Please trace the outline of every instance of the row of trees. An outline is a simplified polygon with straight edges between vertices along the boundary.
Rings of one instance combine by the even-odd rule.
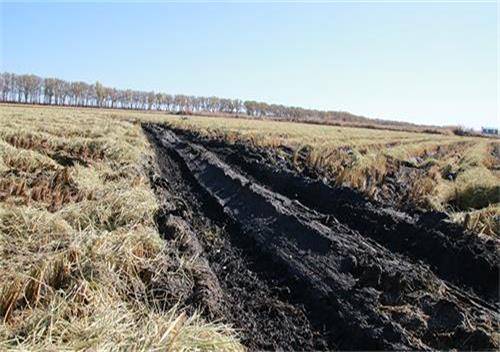
[[[254,117],[269,118],[283,120],[327,122],[332,121],[342,121],[360,123],[373,123],[373,120],[345,112],[324,111],[252,101],[244,101],[237,99],[230,99],[215,97],[203,97],[183,95],[174,95],[157,92],[147,92],[128,89],[118,89],[104,86],[98,82],[91,84],[79,81],[71,82],[55,78],[44,78],[29,74],[6,73],[0,73],[0,101],[7,102],[69,106],[90,107],[100,107],[164,111],[172,113],[211,113],[244,114]],[[388,123],[385,121],[376,121],[380,123]]]

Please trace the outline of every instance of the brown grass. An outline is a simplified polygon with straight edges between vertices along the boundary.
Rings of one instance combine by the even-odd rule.
[[[154,222],[154,215],[158,206],[142,167],[144,159],[152,156],[139,125],[98,113],[64,109],[17,107],[0,107],[0,278],[0,350],[117,350],[242,350],[234,331],[222,323],[205,321],[196,311],[183,308],[183,292],[174,288],[194,286],[194,259],[177,251],[175,242],[167,243],[160,238]]]

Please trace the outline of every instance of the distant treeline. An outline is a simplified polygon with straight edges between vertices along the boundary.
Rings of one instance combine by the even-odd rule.
[[[91,84],[79,81],[70,82],[56,78],[44,78],[31,74],[0,73],[0,101],[4,102],[84,107],[101,107],[127,109],[164,111],[170,113],[200,113],[245,115],[256,118],[321,123],[343,123],[359,125],[373,125],[396,126],[414,128],[419,126],[408,123],[367,118],[340,111],[325,111],[280,105],[254,101],[243,101],[239,99],[229,99],[225,98],[192,96],[177,94],[175,95],[157,92],[147,92],[128,89],[120,89],[104,86],[98,82]]]

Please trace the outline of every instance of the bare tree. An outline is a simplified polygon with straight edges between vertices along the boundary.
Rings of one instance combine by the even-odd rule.
[[[261,102],[222,98],[213,96],[209,97],[189,96],[181,94],[173,95],[160,92],[146,92],[130,90],[122,90],[111,87],[107,87],[98,82],[91,84],[79,81],[75,82],[70,82],[55,78],[47,78],[43,79],[35,75],[28,74],[18,75],[13,73],[3,72],[0,76],[0,101],[5,102],[28,103],[38,103],[58,105],[68,105],[91,107],[101,107],[164,111],[169,112],[181,112],[243,114],[257,118],[267,118],[280,120],[311,121],[321,122],[328,121],[347,121],[361,123],[374,122],[363,117],[340,111],[323,111]],[[376,123],[385,124],[390,123],[395,124],[399,123],[376,120]]]

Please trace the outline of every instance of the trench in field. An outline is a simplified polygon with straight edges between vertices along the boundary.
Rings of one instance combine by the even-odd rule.
[[[177,178],[177,190],[197,209],[190,222],[195,223],[201,219],[225,225],[222,236],[223,242],[212,248],[208,242],[204,243],[208,259],[228,298],[226,318],[242,329],[246,345],[255,349],[320,349],[335,348],[352,349],[451,348],[486,348],[492,343],[487,326],[478,321],[478,315],[493,319],[494,313],[479,297],[448,285],[440,280],[426,267],[395,254],[379,244],[333,218],[324,223],[325,214],[307,207],[267,188],[261,186],[221,161],[202,147],[182,141],[170,132],[158,126],[147,125],[145,129],[156,148],[166,152],[179,171],[176,177],[167,171],[166,178]],[[263,294],[275,305],[258,303]],[[245,280],[239,274],[244,271],[253,280]],[[201,233],[207,226],[194,224]],[[473,321],[473,329],[464,322]]]

